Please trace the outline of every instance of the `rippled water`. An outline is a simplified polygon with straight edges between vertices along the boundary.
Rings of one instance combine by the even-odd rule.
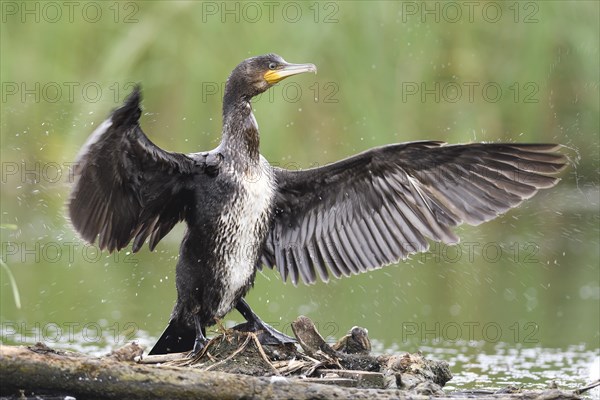
[[[479,347],[435,348],[423,348],[423,352],[429,353],[431,358],[442,359],[448,361],[454,377],[446,386],[448,391],[471,389],[500,389],[509,385],[526,389],[547,389],[552,382],[556,383],[561,390],[572,390],[581,387],[598,378],[598,368],[600,364],[600,360],[597,349],[592,350],[583,345],[571,346],[565,349],[546,348],[542,347],[528,348],[513,348],[511,344],[499,343],[490,351],[480,351]],[[589,398],[597,398],[600,393],[597,388],[585,395]]]

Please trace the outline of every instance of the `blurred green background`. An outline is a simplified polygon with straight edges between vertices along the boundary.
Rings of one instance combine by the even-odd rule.
[[[338,337],[355,324],[367,327],[381,347],[413,351],[426,344],[472,354],[499,345],[567,349],[575,345],[596,355],[600,346],[600,282],[598,178],[599,144],[599,5],[598,1],[448,2],[353,1],[349,2],[145,2],[2,2],[0,79],[1,83],[2,238],[1,311],[3,341],[9,343],[52,337],[59,326],[65,346],[105,343],[110,348],[127,338],[140,337],[150,344],[166,324],[175,298],[174,269],[184,226],[176,227],[151,254],[146,248],[138,253],[99,254],[76,237],[64,215],[69,188],[69,167],[87,136],[139,81],[145,95],[142,127],[154,142],[169,151],[194,152],[215,147],[220,139],[222,86],[232,68],[244,58],[273,51],[291,62],[313,62],[319,69],[318,75],[303,75],[284,81],[254,102],[260,128],[262,153],[274,164],[300,168],[325,164],[377,145],[408,140],[557,142],[562,143],[571,163],[558,187],[545,191],[503,217],[481,226],[459,228],[463,243],[455,248],[433,246],[431,251],[394,266],[344,280],[295,288],[272,271],[260,273],[247,299],[261,316],[284,331],[298,314],[309,315],[327,335]],[[18,310],[7,268],[14,276],[22,305]],[[242,319],[237,313],[229,314],[226,325]],[[70,328],[75,334],[64,340]]]

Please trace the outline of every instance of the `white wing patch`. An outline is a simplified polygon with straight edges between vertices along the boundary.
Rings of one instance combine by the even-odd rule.
[[[112,117],[104,121],[94,130],[85,143],[81,148],[76,158],[76,162],[80,161],[80,158],[87,153],[90,147],[97,142],[100,138],[112,125]]]

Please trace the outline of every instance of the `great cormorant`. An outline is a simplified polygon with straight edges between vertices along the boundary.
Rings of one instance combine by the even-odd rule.
[[[534,195],[539,189],[553,187],[559,180],[552,176],[566,165],[564,156],[556,152],[559,146],[552,144],[484,143],[449,145],[439,141],[423,141],[395,144],[374,148],[338,162],[317,168],[292,171],[271,166],[259,152],[259,133],[250,100],[286,77],[305,72],[317,72],[313,64],[289,64],[274,53],[247,59],[236,67],[227,80],[223,101],[223,127],[220,145],[209,152],[185,154],[164,151],[150,141],[139,126],[141,92],[137,87],[120,107],[93,132],[77,158],[75,173],[76,179],[69,202],[70,220],[83,239],[111,252],[122,249],[133,240],[132,251],[137,252],[148,238],[150,250],[179,222],[185,220],[187,227],[176,268],[177,299],[167,328],[151,352],[155,354],[192,350],[196,355],[206,343],[205,328],[224,316],[235,307],[247,321],[240,329],[260,332],[265,343],[285,343],[294,341],[261,321],[244,300],[261,265],[277,269],[285,280],[289,277],[294,285],[301,281],[308,283],[355,274],[395,263],[413,253],[428,250],[428,240],[456,243],[458,238],[451,228],[463,223],[474,225],[490,220]]]

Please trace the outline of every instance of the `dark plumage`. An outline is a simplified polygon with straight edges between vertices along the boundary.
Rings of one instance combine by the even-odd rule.
[[[262,340],[267,343],[285,343],[293,340],[261,322],[243,299],[253,282],[257,268],[263,265],[278,269],[284,280],[289,276],[294,284],[351,275],[394,263],[428,247],[428,239],[454,244],[459,240],[451,228],[463,223],[475,225],[493,218],[531,197],[540,189],[554,186],[559,179],[551,176],[565,167],[565,158],[556,152],[559,146],[552,144],[482,143],[450,145],[433,140],[389,145],[369,150],[344,160],[320,168],[292,171],[273,167],[260,155],[258,127],[251,108],[250,100],[287,76],[317,70],[312,64],[290,65],[280,57],[273,54],[247,59],[236,67],[228,79],[224,95],[222,141],[216,149],[203,153],[183,154],[164,151],[153,144],[140,129],[140,91],[137,87],[121,107],[96,129],[78,156],[75,182],[69,204],[70,219],[76,229],[88,243],[97,240],[101,249],[119,250],[133,241],[133,252],[138,251],[148,239],[151,251],[176,223],[185,220],[187,227],[176,268],[177,300],[169,325],[151,353],[185,351],[193,348],[196,354],[205,344],[204,330],[235,307],[248,320],[239,329],[262,332]]]

